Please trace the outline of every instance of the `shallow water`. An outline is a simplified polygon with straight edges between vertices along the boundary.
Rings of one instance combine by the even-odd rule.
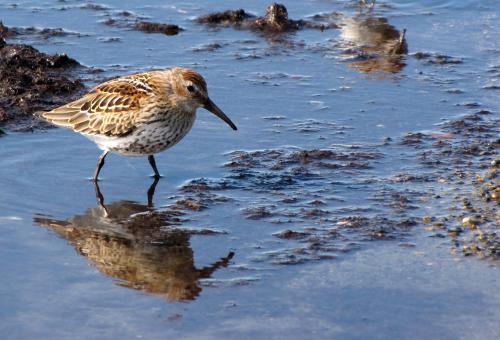
[[[279,38],[231,28],[209,28],[193,23],[192,18],[214,11],[241,8],[261,16],[268,2],[162,2],[102,1],[102,10],[81,8],[83,1],[15,1],[0,4],[0,17],[7,26],[63,29],[76,34],[43,38],[36,34],[18,36],[9,41],[28,43],[47,53],[65,53],[87,66],[104,70],[86,77],[88,87],[111,76],[177,65],[195,68],[206,77],[212,99],[231,117],[239,129],[236,133],[205,111],[200,111],[194,128],[180,144],[156,158],[163,177],[156,186],[151,206],[146,195],[153,181],[145,158],[108,157],[100,186],[104,207],[97,204],[94,186],[88,181],[100,151],[83,137],[59,128],[20,134],[9,129],[0,139],[0,230],[0,313],[2,338],[117,338],[163,338],[169,335],[185,338],[307,338],[495,338],[500,334],[497,287],[500,276],[495,258],[463,257],[460,241],[421,222],[428,216],[461,218],[456,202],[475,191],[467,178],[457,183],[458,170],[482,174],[499,149],[474,157],[464,156],[464,164],[456,165],[443,156],[444,165],[429,166],[421,157],[430,147],[417,143],[416,148],[402,143],[405,133],[423,131],[432,141],[451,140],[445,121],[484,110],[492,112],[483,119],[492,122],[488,136],[473,135],[481,141],[498,136],[498,82],[500,62],[498,3],[494,1],[379,1],[370,15],[384,18],[399,31],[405,28],[409,54],[398,61],[397,71],[363,72],[355,63],[364,62],[342,38],[342,30],[304,30]],[[354,2],[342,1],[286,2],[291,19],[309,18],[316,14],[337,12],[334,21],[359,20]],[[102,24],[109,17],[118,18],[123,9],[150,21],[174,23],[186,29],[178,35],[149,34]],[[471,138],[453,130],[453,143],[461,144]],[[428,58],[418,58],[418,52],[430,54]]]

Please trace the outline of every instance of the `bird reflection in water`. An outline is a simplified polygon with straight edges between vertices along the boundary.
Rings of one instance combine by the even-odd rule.
[[[201,293],[199,279],[208,278],[219,268],[226,267],[233,256],[233,251],[208,267],[197,269],[194,264],[193,251],[190,245],[190,238],[193,232],[175,228],[183,222],[180,218],[181,212],[175,210],[157,211],[152,206],[152,199],[158,179],[154,181],[148,192],[148,205],[127,201],[119,201],[108,204],[104,204],[104,198],[97,184],[95,188],[98,201],[98,207],[87,209],[85,213],[66,220],[59,220],[35,216],[34,221],[39,225],[51,230],[71,244],[79,254],[87,258],[100,272],[117,280],[116,283],[121,286],[161,296],[170,301],[180,301],[193,300]]]
[[[377,72],[381,72],[398,73],[405,67],[404,56],[408,53],[408,49],[405,37],[406,30],[399,31],[393,26],[389,24],[386,18],[380,17],[373,15],[374,0],[369,6],[365,1],[361,1],[359,11],[353,18],[346,18],[343,22],[341,29],[341,36],[345,45],[346,49],[345,53],[355,59],[350,64],[350,68],[364,73]]]

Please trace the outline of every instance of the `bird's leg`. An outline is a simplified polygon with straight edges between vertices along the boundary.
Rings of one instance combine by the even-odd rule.
[[[155,173],[154,178],[161,178],[161,176],[157,168],[154,156],[153,155],[149,155],[148,158],[148,160]]]
[[[159,177],[155,177],[153,182],[147,192],[148,203],[148,207],[151,208],[153,207],[153,199],[156,187],[156,186],[158,183],[160,178]]]
[[[104,151],[98,159],[94,175],[93,180],[93,181],[95,184],[98,180],[98,176],[105,162],[105,158],[109,151]]]
[[[97,180],[96,182],[95,180],[94,185],[95,192],[97,204],[104,210],[106,217],[108,214],[108,212],[106,207],[104,204],[104,197],[100,190]]]

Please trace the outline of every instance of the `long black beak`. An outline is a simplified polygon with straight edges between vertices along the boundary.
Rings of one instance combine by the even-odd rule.
[[[209,97],[205,102],[203,107],[217,116],[229,125],[233,130],[237,130],[237,128],[233,122],[225,115],[223,111],[216,106],[216,104],[211,101]]]

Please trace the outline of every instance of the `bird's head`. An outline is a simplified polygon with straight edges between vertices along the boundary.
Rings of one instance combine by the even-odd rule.
[[[203,77],[195,71],[184,68],[175,68],[171,70],[174,82],[173,91],[176,98],[176,105],[182,106],[185,110],[194,112],[198,108],[202,107],[216,115],[230,126],[233,130],[237,130],[236,126],[212,100],[208,97],[207,85]]]

